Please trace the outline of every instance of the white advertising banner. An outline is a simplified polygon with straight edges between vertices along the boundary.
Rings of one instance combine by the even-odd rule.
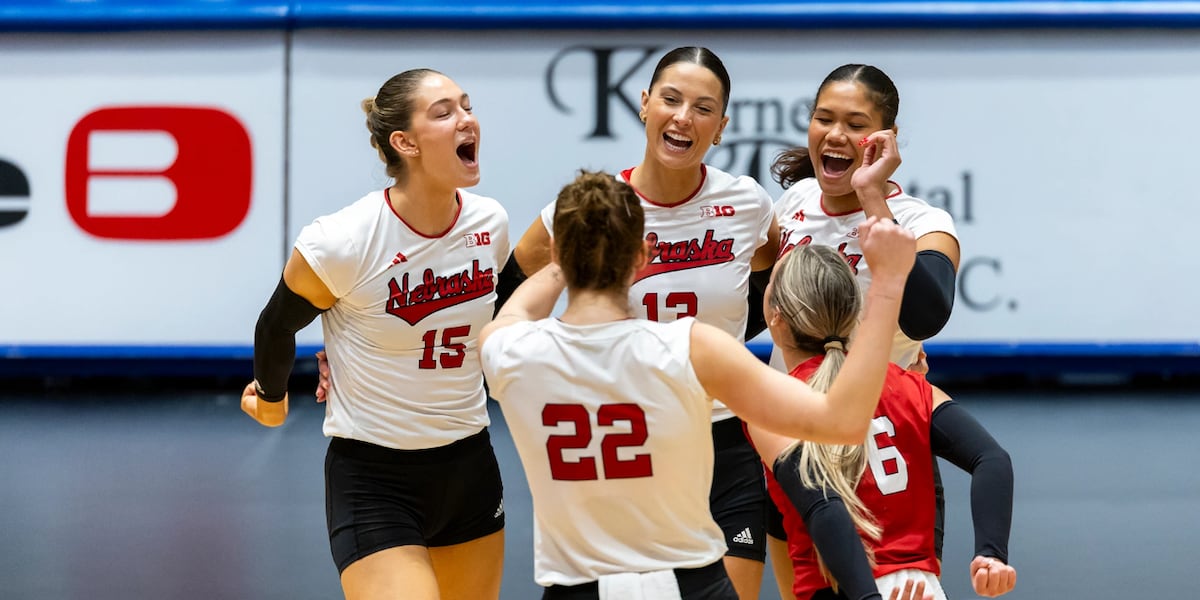
[[[1200,313],[1191,309],[1199,294],[1200,253],[1188,242],[1193,195],[1183,183],[1190,172],[1191,100],[1200,90],[1200,38],[1188,31],[958,31],[954,32],[410,31],[301,29],[287,31],[84,34],[5,34],[0,43],[0,255],[0,275],[8,286],[0,301],[0,347],[7,356],[132,354],[194,356],[225,352],[248,357],[256,316],[274,287],[291,245],[302,226],[390,183],[368,138],[359,104],[393,74],[414,67],[433,67],[451,76],[469,93],[482,126],[482,183],[473,191],[498,198],[509,210],[514,242],[579,168],[621,170],[641,161],[645,135],[636,110],[658,57],[677,45],[704,45],[721,55],[733,78],[730,124],[708,161],[725,170],[753,175],[778,197],[768,170],[776,152],[806,142],[808,113],[818,84],[831,69],[848,62],[874,63],[890,74],[900,89],[899,135],[904,162],[895,178],[908,192],[951,211],[963,247],[955,312],[938,343],[975,345],[1107,344],[1195,345],[1200,338]],[[300,336],[301,345],[320,344],[320,327],[310,326]]]
[[[257,313],[278,279],[283,262],[284,168],[285,32],[172,32],[68,35],[6,35],[0,38],[0,82],[0,243],[0,279],[7,283],[0,299],[0,342],[10,356],[54,355],[138,353],[153,356],[203,353],[204,347],[249,346]]]
[[[972,344],[1194,344],[1200,337],[1200,313],[1192,309],[1200,290],[1191,275],[1200,272],[1200,253],[1188,239],[1195,195],[1184,182],[1193,170],[1187,142],[1196,128],[1188,112],[1200,86],[1200,37],[1184,31],[747,32],[478,32],[296,31],[292,51],[289,239],[312,218],[332,211],[389,182],[369,141],[359,103],[395,72],[429,66],[452,76],[469,95],[482,126],[482,181],[474,191],[499,199],[509,210],[514,241],[579,168],[619,170],[640,162],[645,137],[636,108],[659,56],[680,45],[705,45],[721,55],[733,79],[729,127],[708,161],[722,169],[755,176],[777,197],[781,189],[769,179],[769,166],[779,149],[806,144],[808,113],[817,87],[827,72],[844,63],[869,63],[886,70],[900,88],[899,138],[904,161],[895,178],[906,191],[949,210],[956,218],[962,249],[955,314],[936,341]],[[307,342],[319,341],[319,331],[309,327]]]

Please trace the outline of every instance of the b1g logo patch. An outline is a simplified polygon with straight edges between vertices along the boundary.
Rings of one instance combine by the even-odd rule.
[[[735,215],[735,211],[734,206],[722,205],[701,206],[701,216],[706,218],[717,217],[727,217]]]
[[[469,233],[464,236],[466,247],[486,246],[490,245],[490,232]]]

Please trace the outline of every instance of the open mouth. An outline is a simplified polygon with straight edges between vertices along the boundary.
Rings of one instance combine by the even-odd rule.
[[[456,152],[463,164],[469,167],[473,167],[477,165],[477,142],[466,142],[457,147]]]
[[[668,148],[677,151],[682,152],[687,150],[692,146],[694,142],[687,138],[670,133],[664,133],[662,137]]]
[[[831,177],[835,177],[843,175],[849,170],[853,163],[853,158],[839,153],[824,153],[821,158],[822,168],[825,175]]]

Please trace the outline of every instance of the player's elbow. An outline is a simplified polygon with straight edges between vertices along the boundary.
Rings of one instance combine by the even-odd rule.
[[[953,308],[953,297],[947,298],[943,296],[933,296],[917,300],[911,300],[906,296],[904,300],[903,314],[899,320],[899,327],[904,334],[911,339],[921,341],[931,338],[942,330],[948,322]]]
[[[920,341],[934,336],[947,324],[953,308],[956,277],[955,264],[944,254],[935,250],[924,250],[919,253],[907,280],[903,296],[899,318],[900,329],[909,338]]]
[[[831,438],[826,443],[834,444],[855,445],[863,442],[869,430],[870,421],[869,418],[865,420],[861,419],[840,419],[836,426],[832,428],[829,432]]]
[[[986,454],[981,462],[996,472],[1011,478],[1013,473],[1012,461],[1009,453],[998,445]]]

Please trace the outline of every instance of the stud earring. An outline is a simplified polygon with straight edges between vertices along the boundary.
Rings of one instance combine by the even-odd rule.
[[[717,135],[713,142],[713,146],[719,146],[721,142],[721,135]]]
[[[639,117],[641,121],[641,122],[646,123],[647,119],[647,115],[644,111],[639,113]]]

